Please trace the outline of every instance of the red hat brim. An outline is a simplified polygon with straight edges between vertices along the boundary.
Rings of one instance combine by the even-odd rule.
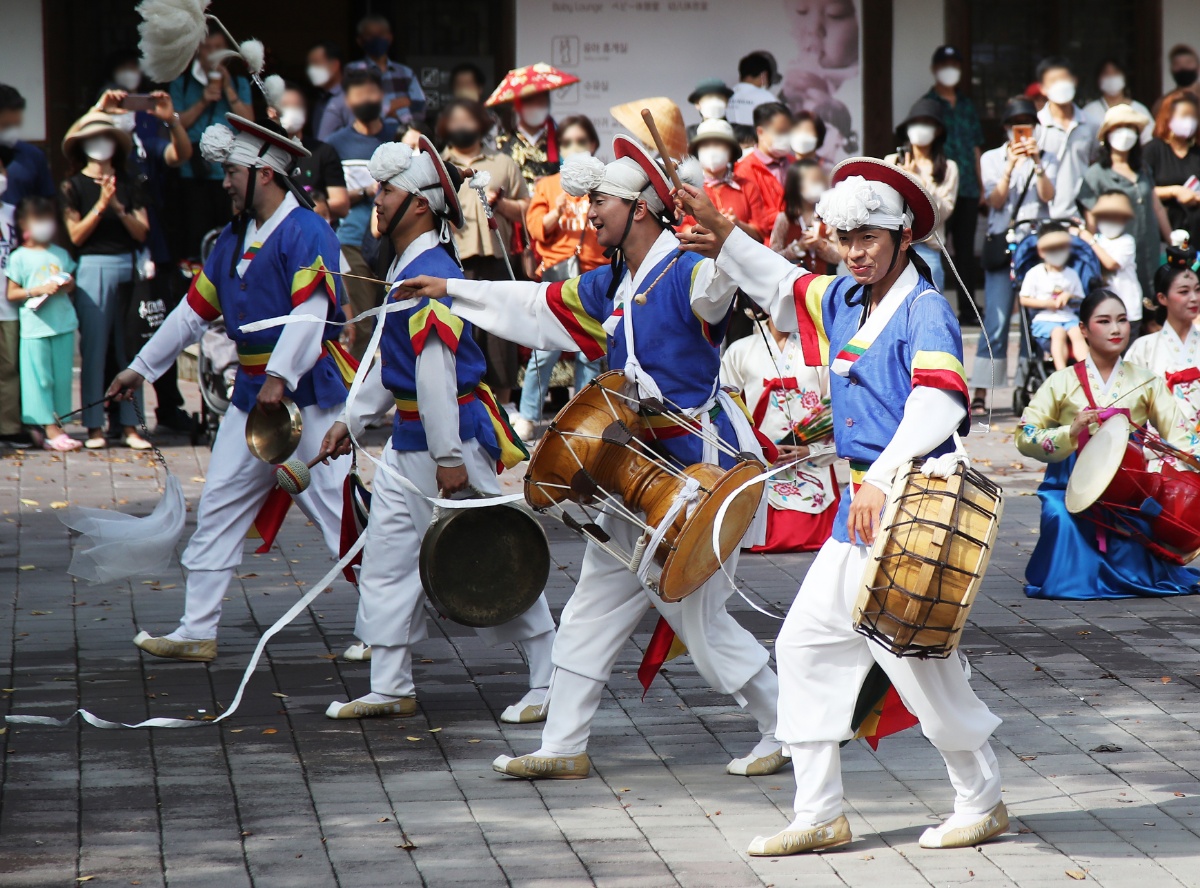
[[[455,228],[462,228],[464,224],[464,216],[459,198],[458,191],[454,186],[444,162],[431,141],[424,134],[419,137],[419,150],[428,154],[433,161],[436,170],[445,196],[446,206],[446,217]]]
[[[613,151],[615,158],[630,157],[641,167],[650,180],[650,184],[670,214],[674,215],[674,200],[672,196],[672,187],[662,168],[639,142],[623,134],[617,134],[613,140]]]
[[[246,133],[262,140],[273,146],[281,149],[298,158],[310,156],[311,152],[296,140],[290,138],[233,113],[226,113],[226,119],[230,126],[237,131]]]
[[[875,158],[863,157],[854,157],[842,161],[834,167],[830,179],[831,187],[852,176],[861,176],[868,180],[881,182],[890,186],[898,192],[913,215],[911,230],[914,244],[928,239],[939,225],[940,217],[936,203],[933,198],[916,177],[896,165]]]

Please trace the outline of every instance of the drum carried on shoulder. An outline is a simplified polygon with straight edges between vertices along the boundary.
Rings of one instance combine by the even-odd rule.
[[[650,446],[641,402],[628,393],[625,373],[614,370],[601,375],[580,392],[559,413],[532,455],[525,481],[526,500],[538,512],[556,508],[564,523],[586,536],[634,572],[665,601],[679,601],[703,585],[735,551],[756,516],[765,482],[749,483],[765,469],[751,454],[733,454],[727,442],[714,443],[739,460],[729,471],[707,462],[680,467]],[[595,520],[582,524],[562,507],[565,501],[580,505],[588,516],[600,512],[635,525],[642,531],[633,553],[620,550]],[[692,416],[666,409],[659,414],[696,435],[716,437],[716,431],[704,431]],[[714,527],[724,506],[719,538],[714,547]],[[662,570],[656,575],[649,573],[651,562]]]
[[[853,612],[856,630],[899,657],[946,658],[957,648],[969,612],[990,559],[1003,508],[1002,489],[975,470],[960,463],[948,478],[926,477],[919,469],[923,460],[915,460],[899,472],[889,494],[877,536],[864,571],[863,586]]]
[[[1195,457],[1173,447],[1148,430],[1134,426],[1122,412],[1104,419],[1097,432],[1081,445],[1068,482],[1064,503],[1071,514],[1084,514],[1101,528],[1132,538],[1163,559],[1178,564],[1187,564],[1200,554],[1200,473],[1178,469],[1165,460],[1159,472],[1149,470],[1145,451],[1200,469]]]

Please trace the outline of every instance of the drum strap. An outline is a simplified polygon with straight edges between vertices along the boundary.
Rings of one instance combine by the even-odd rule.
[[[1078,361],[1073,366],[1073,370],[1079,381],[1088,404],[1091,409],[1098,409],[1098,406],[1094,398],[1087,372],[1086,361]]]

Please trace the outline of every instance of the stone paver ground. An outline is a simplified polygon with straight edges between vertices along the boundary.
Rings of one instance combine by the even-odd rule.
[[[534,750],[539,728],[498,725],[497,714],[524,691],[524,666],[513,649],[488,649],[466,630],[430,616],[431,639],[418,649],[419,714],[400,721],[331,722],[322,714],[329,701],[366,691],[368,667],[334,658],[352,639],[355,593],[342,581],[272,642],[239,712],[220,725],[189,730],[120,731],[12,726],[1,739],[0,886],[131,885],[201,888],[369,886],[748,886],[1066,886],[1078,880],[1106,887],[1200,886],[1200,656],[1200,598],[1077,603],[1027,600],[1020,583],[1038,526],[1037,467],[1021,459],[1007,442],[1014,417],[1001,413],[991,434],[973,436],[972,452],[1009,491],[999,544],[965,638],[978,693],[1005,720],[995,736],[1014,833],[977,850],[925,851],[916,846],[920,832],[948,811],[952,795],[939,757],[915,728],[884,742],[877,755],[859,741],[844,749],[847,812],[857,839],[839,852],[800,858],[752,860],[743,853],[751,838],[787,824],[792,793],[790,772],[756,780],[725,776],[723,766],[753,743],[752,724],[728,698],[708,691],[686,658],[671,663],[643,700],[635,672],[654,621],[649,614],[621,657],[599,712],[591,746],[596,775],[588,781],[533,783],[504,779],[489,769],[493,756]],[[61,716],[81,705],[115,720],[212,714],[229,700],[258,637],[330,565],[315,531],[294,513],[269,555],[247,554],[225,608],[219,660],[209,666],[145,658],[129,644],[136,627],[168,632],[180,613],[183,578],[178,566],[156,580],[89,587],[66,576],[70,541],[52,506],[63,501],[147,512],[161,478],[150,459],[121,449],[103,453],[10,455],[0,461],[0,573],[11,592],[0,611],[0,711]],[[744,556],[738,573],[748,596],[767,611],[784,613],[812,556]],[[547,522],[555,564],[548,593],[556,615],[577,578],[582,546],[564,527]],[[165,452],[194,509],[209,454],[178,443]],[[780,625],[734,596],[729,607],[768,646]]]

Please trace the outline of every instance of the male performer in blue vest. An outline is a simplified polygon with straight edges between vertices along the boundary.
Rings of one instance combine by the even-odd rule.
[[[682,408],[734,450],[762,454],[745,415],[718,386],[719,350],[736,288],[716,271],[714,262],[680,252],[673,228],[678,219],[664,171],[636,142],[619,135],[614,141],[615,162],[606,165],[592,157],[570,159],[561,171],[564,189],[575,196],[590,195],[589,217],[601,245],[614,252],[613,264],[561,283],[479,282],[423,276],[402,283],[433,299],[451,295],[453,312],[497,335],[534,348],[577,350],[593,360],[607,354],[611,367],[622,368],[642,399],[658,398]],[[661,602],[630,569],[589,541],[577,586],[562,615],[553,654],[552,700],[539,750],[530,755],[497,758],[494,769],[518,777],[568,779],[587,777],[591,765],[586,750],[592,719],[618,654],[652,603],[685,644],[699,671],[714,689],[732,695],[755,719],[762,738],[748,754],[729,763],[730,774],[771,774],[787,762],[775,737],[777,682],[764,648],[724,610],[733,585],[720,572],[681,602]],[[719,461],[712,443],[646,416],[653,444],[681,465]],[[604,516],[599,523],[615,545],[631,553],[641,532],[633,525]],[[694,160],[680,169],[686,178],[697,178]],[[733,460],[721,453],[720,462],[728,469]],[[732,572],[737,554],[725,565]]]
[[[328,429],[343,409],[352,362],[337,342],[338,326],[307,322],[243,334],[241,325],[282,315],[313,315],[329,321],[341,321],[340,282],[325,269],[338,266],[339,245],[327,222],[298,200],[287,177],[297,158],[310,153],[275,126],[261,126],[231,113],[227,115],[231,128],[217,124],[206,129],[200,147],[205,159],[225,165],[224,186],[235,208],[235,220],[225,227],[186,297],[109,387],[108,396],[127,395],[146,380],[154,381],[174,363],[182,349],[199,341],[209,324],[224,315],[227,335],[237,343],[239,363],[231,407],[223,418],[214,443],[194,533],[180,561],[188,570],[185,611],[178,628],[159,638],[140,631],[133,643],[153,656],[203,662],[214,660],[222,601],[242,557],[244,540],[265,498],[275,485],[275,467],[250,455],[245,438],[246,416],[255,406],[278,411],[285,395],[301,409],[304,431],[294,456],[307,462],[315,456]],[[338,555],[342,483],[347,470],[345,459],[314,468],[310,487],[295,497],[298,505],[319,529],[334,558]]]
[[[486,361],[467,324],[450,313],[449,301],[412,297],[395,287],[383,304],[392,309],[383,316],[378,358],[370,368],[355,399],[327,435],[321,454],[334,455],[350,452],[350,426],[358,436],[368,422],[381,418],[396,405],[391,445],[384,453],[385,470],[376,472],[359,584],[360,602],[355,633],[371,647],[371,692],[348,703],[331,702],[326,714],[331,718],[411,716],[417,705],[412,668],[412,645],[426,638],[425,597],[417,564],[432,509],[428,499],[402,486],[392,472],[416,485],[426,496],[451,495],[472,486],[481,493],[498,494],[497,463],[509,468],[529,457],[498,412],[495,400],[483,379]],[[374,151],[368,170],[380,184],[375,200],[378,228],[391,239],[396,255],[386,277],[391,282],[422,274],[461,279],[451,228],[464,223],[455,182],[428,139],[421,137],[419,153],[400,143],[385,143]],[[527,657],[531,688],[522,700],[503,711],[502,720],[515,723],[543,721],[552,670],[554,623],[544,594],[526,613],[500,626],[474,630],[489,644],[515,643]]]

